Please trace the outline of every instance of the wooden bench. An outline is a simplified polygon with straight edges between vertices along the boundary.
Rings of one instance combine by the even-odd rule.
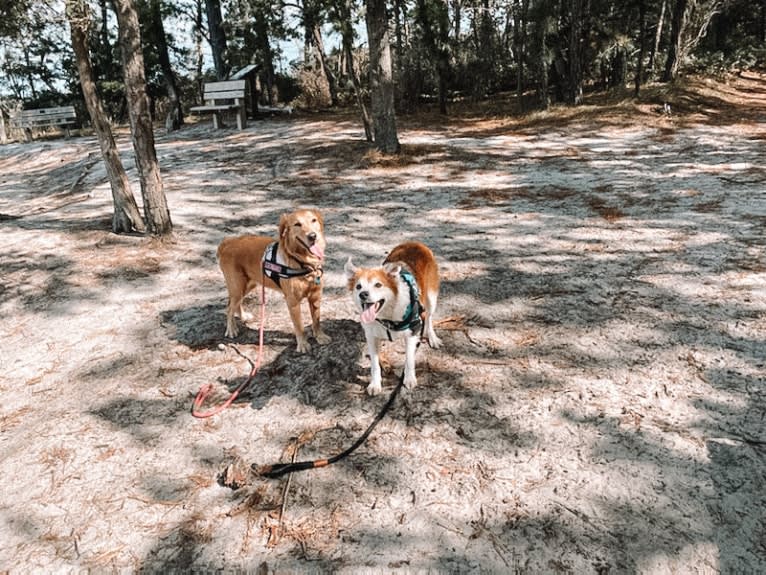
[[[220,116],[221,112],[234,111],[236,116],[238,129],[243,130],[246,125],[246,112],[245,89],[246,81],[242,79],[208,83],[204,84],[204,97],[205,105],[191,107],[190,111],[194,113],[212,113],[214,130],[224,126]]]
[[[69,126],[77,124],[77,119],[74,106],[65,106],[62,107],[22,110],[10,113],[9,120],[10,127],[15,128],[23,129],[27,140],[30,140],[32,135],[32,129],[36,128],[53,127],[57,127],[63,129],[68,137],[70,136]]]

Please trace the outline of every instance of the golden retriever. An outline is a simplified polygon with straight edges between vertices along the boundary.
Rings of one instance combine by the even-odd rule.
[[[301,302],[307,298],[312,321],[313,334],[319,344],[327,344],[331,338],[324,333],[320,326],[320,305],[323,287],[322,280],[325,243],[323,218],[319,211],[311,209],[301,209],[280,217],[278,239],[262,236],[246,235],[223,239],[217,250],[219,264],[224,276],[229,298],[227,308],[226,337],[237,337],[238,330],[235,320],[237,314],[243,322],[252,319],[252,315],[244,311],[242,305],[244,297],[258,285],[281,291],[286,301],[294,329],[299,354],[311,350],[304,329],[301,312]]]

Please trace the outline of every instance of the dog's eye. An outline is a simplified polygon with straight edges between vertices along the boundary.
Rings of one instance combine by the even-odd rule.
[[[312,218],[312,223],[316,223],[317,221],[317,220],[315,217],[313,220]]]
[[[293,225],[296,227],[302,227],[302,223],[301,222],[297,222]]]
[[[361,290],[362,288],[361,284],[359,283],[355,285],[356,289],[357,290]]]
[[[375,288],[380,288],[382,287],[382,283],[378,282],[377,281],[374,285]]]

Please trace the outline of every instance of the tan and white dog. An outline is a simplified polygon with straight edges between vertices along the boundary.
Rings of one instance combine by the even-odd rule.
[[[385,339],[391,340],[402,337],[406,339],[406,350],[404,370],[404,384],[408,389],[416,386],[415,353],[422,334],[427,337],[430,347],[437,348],[441,346],[441,342],[434,332],[433,319],[439,293],[439,273],[435,257],[429,248],[420,242],[405,242],[395,247],[386,258],[381,267],[371,268],[355,268],[350,257],[345,267],[349,290],[359,311],[371,361],[371,378],[367,390],[368,394],[375,395],[381,391],[381,371],[379,359],[379,343]]]
[[[252,319],[252,314],[245,312],[242,305],[244,297],[258,285],[281,291],[285,299],[294,328],[299,353],[307,352],[310,348],[304,329],[300,305],[307,298],[312,321],[313,335],[320,344],[327,344],[331,338],[324,333],[320,326],[320,307],[322,292],[322,279],[325,242],[323,218],[317,210],[303,209],[281,216],[279,224],[279,239],[263,236],[246,235],[223,239],[217,250],[219,265],[223,273],[228,291],[226,337],[237,337],[238,330],[235,320],[237,314],[243,322]]]

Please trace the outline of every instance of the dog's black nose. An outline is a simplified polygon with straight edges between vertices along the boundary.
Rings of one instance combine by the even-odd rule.
[[[312,232],[308,234],[307,238],[310,242],[314,243],[315,242],[317,237],[316,233]]]
[[[360,301],[364,302],[368,299],[369,295],[369,292],[365,291],[361,291],[358,295]]]

